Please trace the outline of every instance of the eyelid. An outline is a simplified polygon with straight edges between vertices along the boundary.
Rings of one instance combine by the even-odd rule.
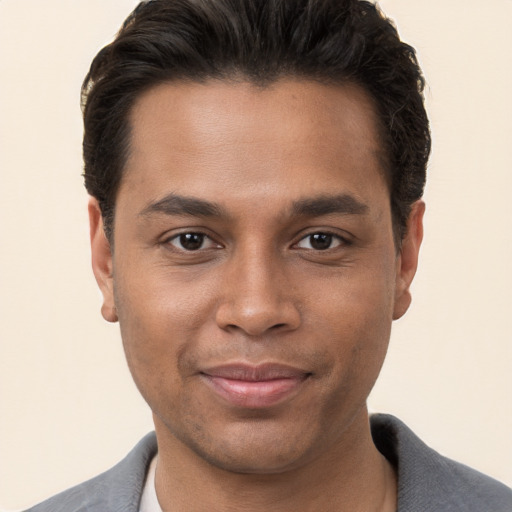
[[[196,229],[192,228],[183,229],[176,233],[169,235],[165,236],[161,242],[162,245],[171,246],[175,250],[184,253],[197,253],[208,250],[214,248],[222,248],[222,244],[218,243],[215,238],[200,228]],[[197,249],[198,250],[188,250],[184,248],[180,248],[173,244],[171,242],[177,239],[182,236],[189,234],[202,235],[205,239],[210,241],[209,247]]]
[[[339,244],[335,247],[331,248],[334,249],[340,246],[348,246],[353,244],[353,241],[351,237],[348,233],[341,233],[335,230],[326,228],[325,229],[319,228],[314,228],[302,233],[297,237],[297,241],[293,243],[294,248],[301,242],[311,236],[317,234],[321,234],[331,236],[339,241]],[[330,248],[324,251],[328,251]]]
[[[168,233],[163,236],[160,243],[163,245],[170,245],[179,252],[188,253],[199,252],[214,248],[222,248],[225,246],[216,240],[216,237],[209,233],[209,230],[201,227],[190,227],[183,228],[178,231],[171,234]],[[325,249],[324,252],[343,246],[348,246],[354,243],[350,234],[345,232],[341,233],[334,229],[330,228],[310,228],[306,231],[304,231],[295,237],[296,241],[292,243],[292,248],[296,248],[300,242],[316,234],[330,235],[339,242],[335,247]],[[210,247],[193,250],[180,249],[170,242],[177,239],[181,236],[188,234],[195,234],[204,236],[206,240],[210,241]],[[311,248],[312,249],[303,248],[306,250],[318,251]]]
[[[323,252],[334,249],[338,247],[343,244],[343,241],[338,237],[334,235],[327,233],[321,233],[330,237],[331,237],[332,241],[336,245],[332,245],[325,249],[319,250],[321,249],[316,249],[312,246],[308,247],[301,247],[301,243],[308,241],[308,240],[317,233],[313,233],[302,238],[302,239],[295,245],[301,249],[317,251],[316,250]],[[311,245],[311,240],[308,244]]]

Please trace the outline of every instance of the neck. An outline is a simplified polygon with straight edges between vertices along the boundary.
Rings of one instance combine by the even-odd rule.
[[[164,512],[199,512],[205,510],[213,512],[243,510],[247,512],[307,512],[321,510],[327,512],[394,512],[396,508],[396,479],[394,471],[386,459],[378,452],[371,437],[367,413],[365,409],[340,437],[338,444],[316,458],[285,472],[268,474],[243,474],[231,472],[217,467],[204,460],[173,436],[166,427],[155,420],[159,449],[156,477],[156,488],[159,501]]]

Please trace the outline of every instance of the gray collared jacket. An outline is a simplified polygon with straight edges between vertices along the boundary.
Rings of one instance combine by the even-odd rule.
[[[371,416],[371,425],[374,442],[383,455],[394,465],[398,473],[398,512],[512,512],[512,490],[497,481],[470,468],[442,456],[427,446],[402,422],[390,415],[376,414]],[[142,492],[148,467],[157,450],[156,436],[151,432],[139,442],[126,458],[106,472],[86,482],[61,493],[30,509],[26,512],[138,512]]]

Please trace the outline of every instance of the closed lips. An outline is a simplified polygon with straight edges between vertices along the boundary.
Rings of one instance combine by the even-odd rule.
[[[236,364],[215,367],[201,372],[209,386],[219,395],[233,405],[242,407],[261,408],[277,404],[298,392],[299,386],[312,374],[299,369],[283,365],[269,364],[254,366]]]

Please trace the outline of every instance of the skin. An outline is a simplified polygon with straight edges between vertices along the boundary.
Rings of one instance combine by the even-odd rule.
[[[132,147],[117,196],[113,249],[104,236],[101,215],[95,198],[89,202],[93,268],[104,298],[102,314],[109,321],[119,320],[127,360],[136,384],[153,411],[159,449],[156,484],[162,510],[361,511],[397,509],[395,472],[374,446],[370,435],[366,400],[383,364],[393,320],[405,314],[410,302],[409,286],[415,273],[422,234],[423,202],[413,204],[406,235],[399,249],[394,243],[389,194],[373,104],[358,86],[330,86],[289,79],[261,89],[244,82],[175,83],[158,85],[140,97],[131,112]],[[284,399],[268,406],[254,407],[225,401],[205,379],[204,370],[228,363],[246,364],[281,363],[300,370],[305,376]],[[204,233],[194,251],[183,246],[184,233]],[[320,236],[327,248],[318,248],[313,235]]]

